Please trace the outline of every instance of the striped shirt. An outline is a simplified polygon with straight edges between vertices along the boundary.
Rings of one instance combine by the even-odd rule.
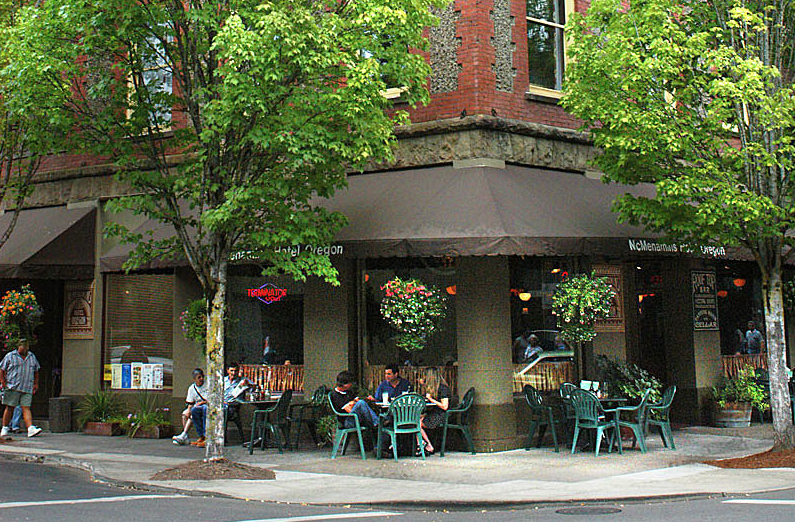
[[[28,356],[23,359],[17,350],[13,350],[6,355],[0,363],[0,369],[5,370],[8,389],[29,393],[33,393],[34,375],[40,368],[40,365],[35,356],[32,352],[28,352]]]

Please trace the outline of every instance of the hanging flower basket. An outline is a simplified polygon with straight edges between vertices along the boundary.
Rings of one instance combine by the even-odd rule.
[[[43,311],[29,285],[25,285],[19,290],[8,290],[0,302],[0,327],[6,346],[15,346],[22,342],[34,343],[35,339],[34,331],[42,322]]]
[[[437,329],[446,312],[446,302],[445,298],[439,289],[424,284],[416,279],[405,280],[395,277],[380,288],[386,292],[380,307],[381,315],[391,326],[400,332],[397,341],[397,346],[409,352],[422,350],[430,337]]]

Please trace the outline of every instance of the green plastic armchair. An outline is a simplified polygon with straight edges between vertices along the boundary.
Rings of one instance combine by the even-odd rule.
[[[390,404],[387,412],[381,414],[378,428],[376,458],[381,459],[382,431],[390,436],[394,460],[398,461],[397,444],[397,434],[415,434],[422,458],[425,459],[425,452],[421,432],[421,415],[425,407],[425,400],[421,395],[414,393],[408,393],[395,398]],[[385,426],[385,421],[391,417],[391,426]]]
[[[254,442],[258,436],[261,442],[261,450],[265,449],[266,442],[268,431],[272,435],[276,443],[280,453],[283,453],[283,447],[290,449],[289,437],[290,419],[288,415],[290,402],[292,397],[292,390],[285,390],[274,406],[270,408],[262,410],[255,410],[252,418],[251,440],[249,443],[249,454],[253,453]],[[275,413],[275,420],[270,420],[270,414]]]
[[[315,444],[318,442],[316,432],[317,417],[324,405],[329,391],[325,385],[321,385],[314,392],[309,402],[293,405],[291,409],[293,410],[290,416],[293,418],[297,425],[295,441],[294,444],[295,448],[299,448],[302,426],[306,425]]]
[[[530,450],[536,429],[539,429],[538,439],[536,448],[540,446],[547,427],[550,428],[556,453],[559,452],[559,448],[556,424],[560,424],[565,422],[565,417],[555,415],[553,407],[546,404],[542,395],[532,386],[528,384],[523,387],[525,398],[530,408],[530,412],[531,420],[526,450]]]
[[[342,455],[344,455],[347,447],[347,438],[349,434],[356,433],[358,440],[362,460],[366,460],[366,454],[362,434],[366,431],[372,431],[369,427],[361,425],[358,416],[354,413],[350,413],[336,410],[331,400],[331,393],[327,393],[327,399],[332,411],[337,416],[337,426],[335,434],[331,458],[336,458],[338,450],[342,447]],[[346,427],[344,421],[349,418],[354,421],[354,427]]]
[[[652,389],[647,389],[644,393],[640,402],[637,406],[629,407],[620,407],[616,408],[616,420],[619,427],[624,426],[632,429],[635,439],[639,446],[641,453],[647,453],[647,448],[645,442],[645,422],[647,414],[647,400]],[[616,438],[620,448],[622,444],[620,433],[617,433]],[[622,413],[626,415],[623,420],[621,417]],[[635,446],[635,442],[633,442],[633,447]],[[628,416],[631,419],[627,420]]]
[[[474,402],[475,390],[473,386],[466,392],[458,406],[449,408],[445,413],[442,441],[440,448],[440,457],[444,456],[447,438],[448,429],[455,429],[461,431],[467,445],[468,451],[475,455],[474,443],[469,428],[470,408]],[[457,424],[451,423],[450,420],[454,414],[459,414],[459,420]]]
[[[670,410],[676,391],[676,386],[672,384],[664,393],[660,403],[647,405],[647,413],[645,423],[645,431],[648,431],[649,424],[659,427],[662,440],[664,446],[672,450],[676,449],[670,424]]]
[[[615,413],[615,410],[605,410],[602,406],[598,399],[592,392],[580,389],[576,389],[571,391],[570,400],[575,413],[575,425],[571,453],[575,452],[580,430],[585,429],[594,429],[596,432],[595,455],[599,455],[601,443],[605,431],[612,429],[607,452],[611,452],[614,438],[618,429],[615,419],[607,419],[607,413]],[[623,452],[620,444],[619,444],[619,453]]]

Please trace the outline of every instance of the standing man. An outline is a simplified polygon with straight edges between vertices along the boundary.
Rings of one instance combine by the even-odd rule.
[[[5,389],[3,396],[3,403],[5,407],[2,430],[0,430],[0,437],[8,436],[10,430],[9,425],[16,407],[21,406],[23,419],[28,428],[27,435],[33,438],[43,430],[33,425],[31,411],[32,397],[38,391],[39,383],[39,373],[40,365],[34,354],[30,352],[27,340],[20,340],[17,349],[8,353],[0,363],[0,388]]]
[[[746,353],[751,354],[760,354],[764,346],[764,340],[762,334],[757,330],[753,321],[749,321],[747,325],[748,329],[745,336],[746,340]]]
[[[377,401],[382,401],[385,393],[388,395],[390,401],[396,397],[405,393],[410,393],[412,390],[412,386],[409,381],[399,376],[399,367],[395,364],[388,364],[385,369],[385,379],[378,387],[375,393],[375,397],[369,395],[368,400]]]

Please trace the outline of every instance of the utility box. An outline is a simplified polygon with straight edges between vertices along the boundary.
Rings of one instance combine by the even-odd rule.
[[[51,432],[56,433],[71,432],[71,400],[67,397],[55,397],[49,399],[49,428]]]

